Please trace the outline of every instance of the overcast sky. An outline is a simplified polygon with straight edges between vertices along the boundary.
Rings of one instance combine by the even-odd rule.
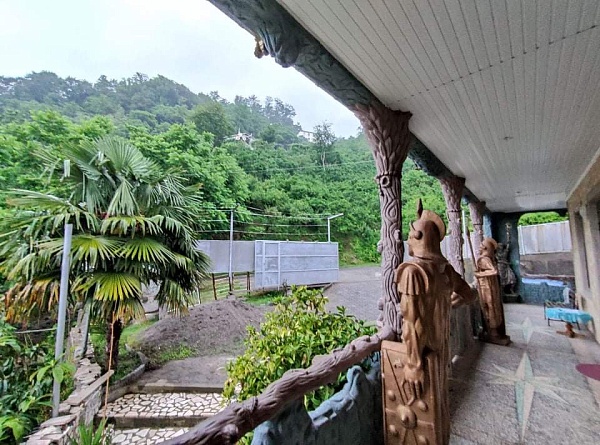
[[[356,135],[359,123],[352,113],[292,68],[283,69],[269,57],[258,59],[253,56],[254,38],[206,0],[0,0],[0,76],[22,76],[33,71],[51,70],[62,77],[70,76],[94,82],[101,74],[118,79],[142,72],[152,77],[161,74],[198,92],[218,91],[222,97],[232,101],[236,94],[247,96],[254,94],[263,100],[267,96],[278,97],[294,106],[298,120],[304,129],[310,130],[317,124],[326,120],[332,123],[334,132],[340,136]]]

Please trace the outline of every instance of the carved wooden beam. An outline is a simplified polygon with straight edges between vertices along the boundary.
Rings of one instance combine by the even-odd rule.
[[[375,335],[360,337],[353,341],[342,349],[325,356],[321,356],[313,360],[313,365],[306,369],[299,369],[287,371],[280,379],[269,385],[263,393],[240,403],[233,403],[216,415],[201,423],[185,434],[165,442],[164,445],[233,445],[244,435],[263,422],[270,419],[286,407],[289,403],[302,397],[307,393],[336,380],[338,375],[374,352],[380,350],[381,343],[394,337],[393,332],[386,328]]]
[[[450,230],[451,234],[449,244],[449,250],[448,261],[463,278],[465,273],[462,251],[463,240],[462,239],[461,216],[461,201],[463,194],[465,178],[451,175],[439,178],[446,204]]]
[[[402,225],[401,179],[403,164],[408,154],[412,139],[408,127],[408,123],[412,114],[408,112],[394,111],[377,102],[369,106],[356,106],[354,112],[361,122],[366,136],[370,144],[376,164],[377,172],[376,180],[379,187],[381,219],[381,237],[378,245],[378,249],[382,255],[382,297],[379,301],[379,307],[383,312],[379,320],[379,325],[390,326],[399,338],[401,331],[401,315],[399,309],[399,300],[394,280],[394,271],[402,263],[404,251],[401,229]]]
[[[475,235],[475,241],[473,245],[473,248],[475,255],[478,255],[479,247],[484,238],[483,221],[483,216],[485,212],[486,205],[486,201],[477,201],[479,202],[470,201],[469,206],[471,221],[473,225]]]

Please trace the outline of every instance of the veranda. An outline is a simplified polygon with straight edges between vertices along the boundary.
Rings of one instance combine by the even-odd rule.
[[[362,1],[322,0],[210,0],[249,32],[249,52],[254,37],[257,57],[270,56],[283,66],[296,68],[353,111],[361,121],[372,148],[378,175],[382,221],[380,246],[384,302],[397,300],[393,274],[403,257],[401,226],[401,174],[403,162],[409,155],[419,167],[440,180],[446,201],[452,249],[448,259],[458,273],[464,274],[461,243],[461,202],[466,201],[479,243],[485,234],[505,243],[511,237],[510,262],[518,271],[517,220],[526,212],[552,210],[568,212],[571,223],[578,306],[593,317],[588,326],[596,341],[600,341],[600,130],[600,99],[597,86],[600,81],[600,5],[593,1],[550,2],[542,1],[366,0]],[[462,358],[453,365],[454,391],[463,397],[453,397],[453,442],[458,443],[559,443],[568,438],[587,444],[600,434],[597,402],[584,379],[572,370],[577,360],[599,361],[597,343],[554,337],[536,319],[534,308],[512,305],[506,307],[513,347],[473,345],[469,340],[468,313],[457,314],[453,320],[453,351]],[[256,398],[228,407],[225,411],[169,443],[232,443],[267,419],[280,415],[263,443],[279,443],[275,437],[284,437],[292,443],[347,443],[345,433],[363,428],[360,443],[382,443],[381,398],[375,383],[367,392],[370,405],[362,399],[364,414],[345,416],[336,411],[321,412],[317,422],[297,422],[305,415],[292,401],[378,350],[383,339],[397,338],[387,323],[376,337],[359,339],[306,370],[293,371]],[[500,381],[512,386],[508,393],[489,388]],[[572,416],[557,416],[566,412],[563,403],[578,409]],[[323,425],[338,422],[329,437]],[[484,373],[488,378],[464,378],[471,373]],[[506,417],[506,410],[516,411],[516,417]],[[280,411],[294,419],[285,423]],[[470,408],[466,423],[459,418]],[[417,443],[410,438],[392,443]],[[569,394],[583,403],[571,404]],[[549,358],[547,347],[556,350]],[[372,305],[381,297],[374,294]]]

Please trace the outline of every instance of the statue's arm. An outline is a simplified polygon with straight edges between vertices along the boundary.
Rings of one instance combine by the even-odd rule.
[[[409,360],[404,364],[404,379],[409,385],[409,390],[417,399],[423,394],[425,377],[423,367],[423,358],[426,341],[426,333],[423,324],[423,300],[426,296],[428,288],[428,277],[424,270],[416,264],[404,263],[396,270],[396,280],[400,301],[400,307],[403,315],[402,340],[406,347]]]
[[[402,337],[402,341],[406,346],[409,359],[407,366],[414,369],[418,369],[422,368],[422,357],[424,346],[421,318],[421,314],[419,308],[418,295],[401,294],[401,308],[403,316]]]
[[[482,257],[477,261],[478,270],[473,274],[478,278],[491,276],[498,275],[498,270],[496,265],[491,259],[486,257]]]
[[[476,299],[476,295],[472,292],[471,288],[467,282],[450,266],[449,268],[451,274],[452,292],[451,302],[453,307],[459,306],[465,304],[469,304]]]

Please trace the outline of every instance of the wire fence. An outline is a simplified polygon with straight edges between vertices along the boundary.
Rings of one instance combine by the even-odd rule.
[[[258,238],[266,238],[275,240],[328,241],[328,218],[332,214],[310,214],[302,213],[295,215],[286,215],[269,212],[251,206],[237,207],[231,208],[212,208],[208,207],[204,210],[222,212],[223,218],[208,217],[198,221],[205,224],[206,228],[197,232],[204,234],[213,234],[215,239],[225,239],[227,234],[238,240],[254,240]]]

